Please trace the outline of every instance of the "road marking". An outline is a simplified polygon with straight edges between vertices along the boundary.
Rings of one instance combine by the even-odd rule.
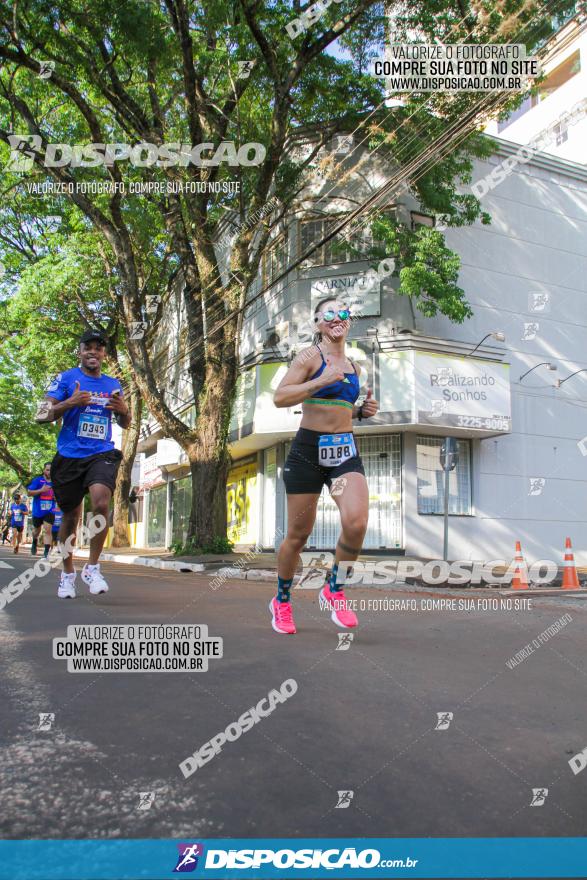
[[[13,569],[13,566],[5,562],[0,560],[0,568],[11,569]]]

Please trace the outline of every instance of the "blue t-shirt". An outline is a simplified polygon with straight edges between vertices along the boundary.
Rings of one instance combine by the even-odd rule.
[[[34,478],[27,487],[27,490],[37,490],[43,488],[45,490],[38,495],[33,496],[32,503],[32,513],[33,517],[42,517],[46,514],[51,512],[54,504],[54,495],[51,481],[46,479],[43,475]]]
[[[72,396],[75,390],[76,381],[80,383],[80,391],[89,391],[92,395],[92,402],[87,407],[77,407],[65,411],[61,428],[57,441],[57,450],[62,456],[70,458],[84,458],[113,449],[112,432],[112,419],[113,411],[105,408],[113,392],[117,390],[122,394],[122,389],[118,380],[104,374],[99,377],[92,377],[83,372],[78,366],[63,373],[57,375],[47,390],[47,396],[61,402]]]
[[[19,528],[23,527],[24,523],[24,514],[27,513],[27,509],[26,504],[22,503],[18,504],[14,503],[10,505],[11,519],[11,527],[15,527]]]

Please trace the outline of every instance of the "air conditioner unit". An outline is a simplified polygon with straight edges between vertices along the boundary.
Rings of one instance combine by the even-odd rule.
[[[279,343],[279,336],[275,328],[267,328],[263,345],[263,349],[272,348]]]
[[[286,320],[278,322],[276,326],[276,331],[282,340],[286,339],[290,334],[290,322]],[[292,330],[294,329],[292,325]]]
[[[279,346],[283,346],[288,347],[290,340],[290,326],[289,321],[283,321],[273,327],[270,327],[265,330],[265,339],[263,345],[263,349],[274,349]]]

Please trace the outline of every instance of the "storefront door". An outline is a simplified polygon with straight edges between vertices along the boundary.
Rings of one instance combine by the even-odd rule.
[[[184,544],[186,540],[191,510],[192,487],[191,476],[188,476],[172,483],[172,543],[179,542]]]
[[[166,527],[167,493],[167,485],[149,490],[148,506],[147,545],[150,547],[165,547]]]

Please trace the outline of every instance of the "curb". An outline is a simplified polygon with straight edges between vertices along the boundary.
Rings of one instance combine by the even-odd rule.
[[[162,560],[156,557],[132,556],[125,554],[119,554],[109,553],[106,551],[101,554],[101,559],[127,565],[141,565],[147,567],[184,572],[202,572],[206,570],[205,564],[166,560]],[[74,553],[74,557],[85,558],[89,558],[89,551],[85,550],[79,550]]]
[[[223,580],[232,579],[275,580],[277,576],[275,572],[265,569],[254,569],[244,570],[237,566],[215,568],[216,563],[210,564],[196,563],[168,560],[162,560],[157,557],[133,556],[126,554],[117,554],[106,551],[101,554],[101,559],[121,564],[138,565],[159,569],[186,572],[206,573],[209,577],[219,577]],[[89,550],[76,550],[74,556],[80,558],[89,558]]]
[[[217,563],[206,564],[167,560],[162,560],[157,557],[150,557],[111,553],[107,551],[101,553],[101,560],[130,565],[138,565],[165,570],[172,570],[182,572],[190,572],[205,573],[212,578],[218,577],[223,581],[235,579],[240,580],[275,581],[277,577],[277,571],[268,569],[243,569],[236,565],[216,568]],[[74,557],[81,558],[89,558],[89,551],[84,549],[74,551]],[[299,580],[295,576],[294,581]]]
[[[256,569],[251,569],[246,571],[246,579],[257,580],[277,581],[277,571],[275,571],[264,569],[254,570]]]
[[[189,573],[205,573],[212,578],[218,577],[223,581],[236,580],[275,581],[277,574],[275,570],[261,569],[243,569],[236,565],[215,568],[216,563],[205,564],[161,559],[157,557],[110,553],[106,551],[101,554],[102,560],[129,565],[140,565],[151,568]],[[523,595],[552,597],[566,595],[570,598],[587,594],[587,581],[583,581],[577,590],[562,589],[556,585],[558,578],[546,587],[532,586],[528,589],[513,589],[504,585],[489,585],[470,587],[462,585],[439,584],[432,587],[424,584],[416,579],[412,582],[398,582],[388,585],[364,584],[356,586],[382,588],[387,586],[433,593],[443,590],[447,592],[462,592],[470,595],[479,592],[496,595]],[[75,550],[74,557],[89,558],[89,550]],[[294,577],[294,589],[299,586],[300,578]]]
[[[242,580],[247,579],[259,581],[260,580],[268,580],[272,581],[276,580],[277,576],[276,572],[265,569],[258,570],[254,569],[244,570],[236,566],[234,567],[225,567],[218,569],[212,569],[208,567],[204,567],[208,576],[216,578],[217,577],[223,580],[233,579]]]

